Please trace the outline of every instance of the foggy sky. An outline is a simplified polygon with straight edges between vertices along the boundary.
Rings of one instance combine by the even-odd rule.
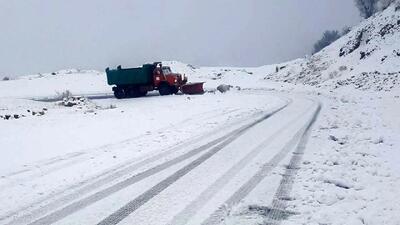
[[[358,23],[360,18],[352,0],[150,0],[0,0],[0,77],[53,71],[68,68],[95,69],[101,70],[109,66],[113,67],[120,64],[124,66],[135,66],[148,62],[164,60],[178,60],[196,65],[235,66],[257,66],[280,62],[303,56],[311,52],[313,45],[325,29],[340,29],[346,25],[350,26]]]

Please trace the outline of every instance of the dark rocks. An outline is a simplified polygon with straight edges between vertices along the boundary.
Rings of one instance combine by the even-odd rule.
[[[379,32],[379,35],[380,33],[381,37],[384,37],[386,35],[394,32],[393,29],[399,24],[386,24]]]
[[[353,39],[348,42],[347,43],[345,46],[340,49],[339,55],[340,57],[345,56],[349,54],[350,54],[356,50],[361,46],[361,42],[365,31],[363,30],[359,31],[358,31],[356,35]]]
[[[360,58],[361,60],[365,58],[366,57],[366,53],[364,52],[360,52]]]
[[[400,72],[382,73],[378,71],[372,72],[364,72],[355,76],[345,79],[336,81],[336,84],[335,88],[352,85],[357,89],[362,90],[369,90],[369,89],[377,91],[388,91],[394,88],[399,86],[400,83],[398,81],[400,74]]]
[[[63,105],[67,107],[71,107],[77,105],[77,103],[75,102],[66,101],[68,102],[64,102]]]
[[[79,96],[71,96],[69,97],[65,97],[61,103],[61,105],[65,106],[66,107],[72,107],[78,105],[85,105],[87,101],[87,99],[83,97]]]
[[[5,120],[9,120],[11,117],[11,115],[5,115],[4,118]]]
[[[339,139],[333,135],[329,135],[329,139],[333,141],[338,141]]]
[[[218,86],[217,89],[219,91],[222,93],[224,93],[230,90],[233,86],[224,84],[222,84]]]
[[[27,110],[27,112],[31,114],[33,116],[42,116],[46,114],[44,113],[48,110],[46,109],[47,110],[35,111],[31,110]],[[22,117],[25,117],[23,114]]]

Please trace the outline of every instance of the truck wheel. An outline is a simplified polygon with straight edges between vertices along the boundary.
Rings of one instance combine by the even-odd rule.
[[[171,94],[177,94],[179,90],[177,87],[173,86],[171,86],[170,89]]]
[[[117,88],[114,90],[114,95],[117,99],[121,99],[126,97],[125,92],[124,93],[123,89]]]
[[[170,87],[168,85],[164,84],[163,84],[159,87],[159,91],[160,95],[164,96],[165,95],[170,95],[171,93]]]
[[[140,92],[140,96],[146,96],[148,92],[146,91],[142,91],[144,92]]]
[[[127,96],[131,98],[133,98],[140,97],[141,95],[138,88],[137,87],[133,87],[128,89],[127,90]]]

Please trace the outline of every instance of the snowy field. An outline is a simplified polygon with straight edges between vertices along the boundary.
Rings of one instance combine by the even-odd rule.
[[[399,119],[395,112],[399,110],[399,92],[395,90],[381,93],[361,91],[345,88],[335,91],[263,80],[276,66],[256,68],[205,68],[193,69],[181,63],[170,62],[174,70],[188,74],[191,80],[206,81],[207,94],[193,96],[181,95],[161,96],[154,92],[143,98],[118,100],[113,98],[103,73],[92,71],[61,72],[56,75],[46,74],[39,77],[32,76],[1,83],[0,115],[20,115],[18,119],[0,120],[0,141],[2,148],[0,171],[1,224],[94,224],[100,222],[104,224],[254,224],[277,221],[287,224],[396,224],[400,219],[396,211],[400,209],[398,190],[400,186],[399,171]],[[66,90],[71,91],[73,95],[87,97],[77,105],[68,108],[54,100]],[[183,170],[184,175],[154,195],[154,187],[171,177],[178,176]],[[124,216],[117,212],[130,204],[136,204],[141,206]],[[214,89],[220,84],[232,85],[231,91],[223,94]],[[212,156],[197,166],[193,164],[213,151]],[[258,121],[257,125],[241,133],[240,129]],[[260,122],[260,118],[277,110],[281,110]],[[283,177],[290,177],[289,186],[285,183]],[[318,120],[307,130],[314,117]],[[320,114],[316,114],[319,105],[322,106]],[[291,167],[300,168],[292,173]],[[148,201],[139,200],[148,197]]]

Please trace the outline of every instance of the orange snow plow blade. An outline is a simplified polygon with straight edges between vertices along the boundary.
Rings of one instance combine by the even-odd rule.
[[[181,85],[181,89],[182,93],[191,95],[196,94],[203,94],[204,92],[203,86],[204,82],[199,82],[195,83],[188,83],[182,86]]]

